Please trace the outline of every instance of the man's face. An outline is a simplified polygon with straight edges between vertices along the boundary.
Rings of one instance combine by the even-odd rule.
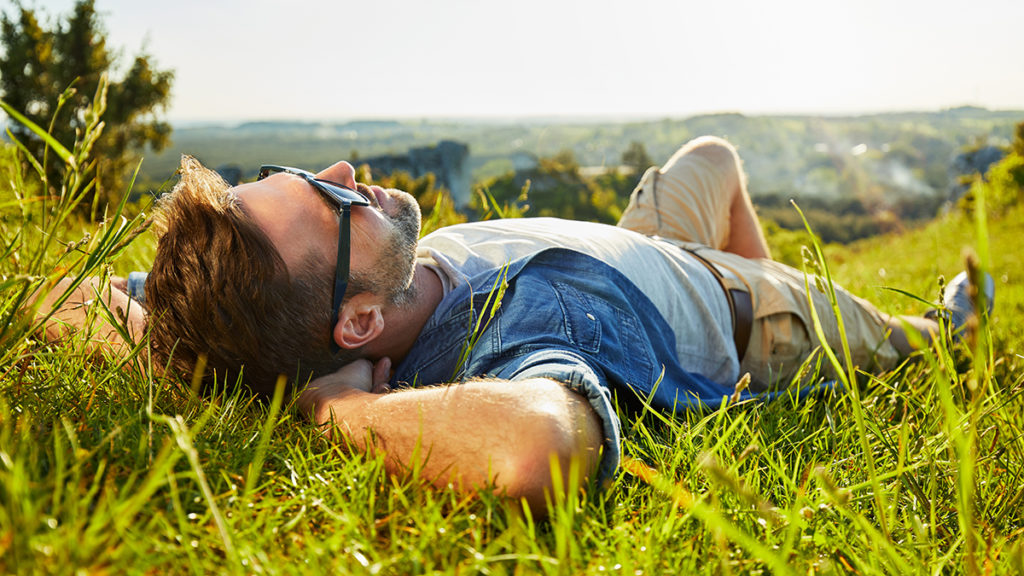
[[[346,162],[340,162],[320,172],[316,176],[359,190],[371,200],[371,206],[351,208],[351,284],[387,299],[389,303],[402,304],[409,300],[416,248],[420,227],[419,207],[414,198],[405,192],[355,183],[353,167]],[[267,234],[292,272],[308,261],[331,263],[325,274],[333,275],[336,260],[339,224],[337,209],[330,205],[313,186],[297,175],[280,173],[256,182],[235,187],[234,192],[245,210]]]

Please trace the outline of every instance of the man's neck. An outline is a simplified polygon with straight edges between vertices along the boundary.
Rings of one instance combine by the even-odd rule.
[[[397,366],[409,352],[443,297],[443,290],[441,281],[436,272],[421,263],[417,263],[414,271],[413,282],[415,289],[414,301],[400,307],[389,307],[384,312],[385,330],[375,343],[368,346],[366,351],[368,356],[374,359],[387,356],[391,359],[393,366]]]

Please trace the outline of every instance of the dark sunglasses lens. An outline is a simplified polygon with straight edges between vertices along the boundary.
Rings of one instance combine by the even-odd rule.
[[[310,179],[315,179],[315,175],[308,171],[287,166],[273,165],[262,165],[258,174],[257,180],[261,180],[271,175],[278,173],[286,173],[301,176]]]
[[[274,165],[262,165],[258,174],[257,180],[261,180],[278,173],[295,173],[299,170],[290,167]]]
[[[370,199],[363,193],[334,182],[317,178],[314,173],[304,170],[285,166],[273,165],[262,165],[256,180],[261,180],[273,174],[282,172],[300,176],[304,178],[339,205],[346,203],[359,206],[367,206],[371,204]]]
[[[370,204],[369,200],[361,192],[344,187],[332,182],[318,179],[314,180],[324,191],[340,201],[347,201],[354,205],[365,206]]]

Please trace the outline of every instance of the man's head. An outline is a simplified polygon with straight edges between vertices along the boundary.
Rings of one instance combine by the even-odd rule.
[[[232,188],[192,158],[183,158],[180,183],[160,204],[162,237],[146,288],[153,325],[153,341],[158,350],[171,356],[176,367],[188,372],[201,355],[207,357],[207,375],[233,383],[242,365],[245,382],[257,392],[269,393],[279,373],[301,379],[331,371],[361,354],[359,349],[380,334],[373,326],[352,326],[360,318],[354,306],[403,306],[412,300],[412,272],[420,220],[418,204],[407,193],[355,184],[351,165],[339,162],[316,176],[360,191],[371,205],[352,208],[350,249],[351,269],[345,305],[337,323],[332,327],[332,287],[334,283],[339,233],[339,209],[306,179],[289,173],[274,174],[260,181]],[[332,340],[344,349],[338,354],[331,353]]]

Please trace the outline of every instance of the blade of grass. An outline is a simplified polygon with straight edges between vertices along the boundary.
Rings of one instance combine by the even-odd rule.
[[[287,380],[285,376],[281,375],[276,382],[274,394],[263,426],[261,430],[259,443],[246,475],[246,480],[243,493],[250,494],[254,487],[261,471],[272,432],[277,422],[277,417],[282,404]]]
[[[18,111],[2,100],[0,100],[0,108],[11,117],[26,127],[45,142],[49,148],[53,150],[60,158],[63,162],[72,168],[76,168],[75,158],[73,154],[47,132]],[[42,168],[40,165],[39,169],[41,172]]]
[[[822,322],[814,305],[808,272],[804,270],[805,288],[814,331],[822,345],[823,350],[852,397],[851,404],[863,456],[866,462],[869,477],[872,481],[877,518],[881,526],[881,531],[887,539],[890,533],[887,524],[888,506],[883,488],[879,479],[873,451],[867,433],[864,411],[848,341],[830,272],[819,242],[803,212],[796,203],[791,203],[798,212],[810,237],[816,261],[824,274],[828,297],[837,325],[845,361],[846,373],[829,345],[824,333]]]

